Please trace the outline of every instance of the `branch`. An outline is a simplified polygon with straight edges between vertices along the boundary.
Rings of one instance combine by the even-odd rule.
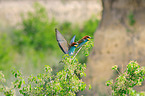
[[[74,56],[72,60],[75,58],[78,53],[82,48],[81,46],[80,48]]]

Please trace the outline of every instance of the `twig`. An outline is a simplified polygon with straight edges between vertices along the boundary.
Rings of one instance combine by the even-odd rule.
[[[0,81],[4,89],[6,90],[6,88],[3,83],[1,79]]]
[[[81,46],[80,48],[74,56],[72,60],[75,58],[78,53],[82,48]]]

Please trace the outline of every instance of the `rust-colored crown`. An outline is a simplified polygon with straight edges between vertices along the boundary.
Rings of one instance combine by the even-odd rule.
[[[82,38],[83,39],[91,38],[91,37],[87,35]]]
[[[78,43],[74,42],[70,45],[72,46],[77,45],[77,44]]]
[[[78,43],[74,42],[70,45],[72,46],[77,45],[77,44]]]

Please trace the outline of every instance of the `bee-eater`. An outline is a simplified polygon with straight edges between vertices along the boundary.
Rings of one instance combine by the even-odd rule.
[[[75,41],[74,43],[75,37],[75,35],[71,40],[69,45],[68,43],[62,35],[56,28],[55,30],[56,34],[56,38],[59,46],[64,53],[66,54],[73,55],[74,52],[78,45]]]
[[[87,36],[85,36],[77,42],[78,44],[77,48],[78,47],[80,47],[84,44],[91,39],[91,37],[86,35]]]

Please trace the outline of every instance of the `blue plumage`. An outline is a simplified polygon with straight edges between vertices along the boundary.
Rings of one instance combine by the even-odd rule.
[[[70,48],[68,52],[68,53],[71,57],[73,55],[76,48],[77,47],[74,46],[70,47]]]

